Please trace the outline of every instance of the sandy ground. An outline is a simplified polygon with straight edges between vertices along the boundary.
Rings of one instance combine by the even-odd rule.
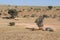
[[[53,29],[55,31],[53,32],[43,31],[41,30],[31,31],[31,29],[25,29],[28,28],[33,28],[38,29],[37,25],[35,25],[37,24],[33,22],[37,19],[35,18],[36,17],[40,17],[38,16],[43,15],[45,14],[51,17],[55,15],[56,15],[56,17],[60,16],[60,7],[58,6],[55,7],[55,6],[51,9],[53,10],[49,10],[47,6],[43,7],[41,6],[37,7],[39,6],[19,6],[16,8],[15,6],[11,6],[7,5],[8,6],[2,5],[0,5],[0,13],[3,15],[0,15],[0,40],[60,40],[60,30],[59,32],[60,28],[60,20],[57,20],[60,18],[48,18],[44,19],[44,21],[43,26],[44,24],[43,29],[46,29],[44,28],[49,27]],[[19,12],[18,13],[18,18],[12,19],[2,19],[2,17],[6,17],[11,15],[8,14],[8,9],[16,9],[17,11],[21,11]],[[9,22],[15,22],[15,26],[9,26]],[[37,8],[38,8],[42,9],[38,11],[37,10],[33,10]],[[25,15],[29,15],[29,17],[26,17],[24,18]],[[34,17],[31,17],[31,16],[33,14],[36,16]],[[32,8],[34,9],[31,9]],[[57,9],[58,9],[58,10],[57,11]]]
[[[43,30],[31,31],[30,29],[26,29],[28,27],[28,28],[33,28],[34,27],[34,28],[38,28],[37,25],[34,23],[34,21],[36,18],[30,18],[28,19],[28,18],[21,18],[17,20],[14,20],[14,19],[0,19],[0,24],[1,26],[0,26],[0,40],[60,40],[60,31],[59,30],[60,30],[60,27],[59,27],[60,25],[59,24],[60,22],[58,23],[58,21],[56,21],[55,19],[51,19],[51,18],[47,19],[44,20],[44,27],[43,28],[45,27],[46,28],[46,27],[50,27],[57,30],[53,32],[48,32],[48,31],[42,31]],[[14,21],[16,24],[15,26],[8,26],[9,25],[9,22],[11,22]],[[51,20],[55,20],[51,23]],[[48,20],[48,23],[47,20]],[[53,24],[55,24],[53,25]],[[50,19],[50,20],[49,20]],[[56,22],[55,21],[56,21]],[[56,26],[57,26],[57,27]]]

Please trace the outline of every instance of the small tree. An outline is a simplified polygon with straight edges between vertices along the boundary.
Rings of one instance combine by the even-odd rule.
[[[11,16],[11,18],[15,18],[18,14],[17,10],[13,9],[9,9],[8,12],[8,14],[12,15]]]
[[[53,7],[54,6],[49,6],[47,7],[51,10]]]
[[[34,10],[38,11],[37,12],[41,10],[40,8],[35,8]]]
[[[22,17],[29,17],[29,15],[25,15]]]

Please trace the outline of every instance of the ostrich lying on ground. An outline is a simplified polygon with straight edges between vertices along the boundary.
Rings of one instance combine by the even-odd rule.
[[[46,19],[47,15],[42,15],[44,16],[41,16],[35,20],[35,22],[39,28],[40,29],[30,28],[25,28],[27,29],[31,29],[32,31],[37,30],[44,30],[42,29],[43,25],[43,21],[45,17]]]
[[[42,29],[43,25],[44,18],[45,18],[49,17],[46,15],[42,15],[44,16],[41,16],[35,20],[35,22],[39,28],[39,29],[32,28],[28,28],[26,29],[31,29],[32,31],[37,30],[43,30],[44,31],[43,27]],[[49,31],[53,31],[51,28],[47,28],[44,30]]]

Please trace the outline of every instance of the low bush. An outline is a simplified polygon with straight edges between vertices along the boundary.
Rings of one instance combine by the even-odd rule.
[[[15,22],[11,22],[10,21],[9,26],[14,26],[15,24]]]
[[[53,7],[54,6],[48,6],[48,8],[50,11]]]
[[[2,15],[1,12],[0,15]]]
[[[35,17],[37,15],[33,14],[32,13],[31,17]]]
[[[25,15],[22,17],[29,17],[29,15]]]

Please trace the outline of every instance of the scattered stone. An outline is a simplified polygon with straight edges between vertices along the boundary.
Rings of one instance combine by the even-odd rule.
[[[51,32],[54,30],[51,28],[47,28],[44,30]]]

